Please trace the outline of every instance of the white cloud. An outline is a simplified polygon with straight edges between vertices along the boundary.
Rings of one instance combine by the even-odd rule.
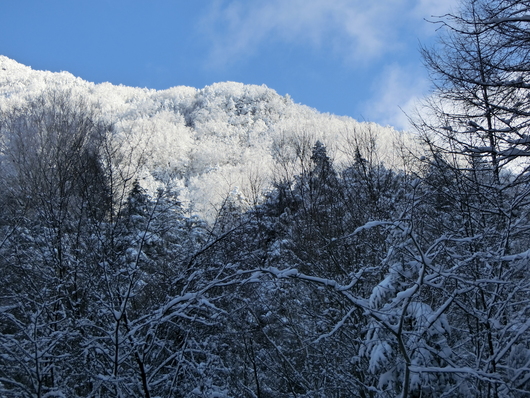
[[[211,42],[211,51],[208,65],[214,67],[231,65],[259,54],[260,45],[271,43],[280,45],[285,44],[319,50],[332,50],[336,56],[353,69],[359,64],[372,70],[373,80],[371,93],[364,93],[371,98],[362,105],[362,117],[382,124],[388,124],[400,129],[409,129],[406,113],[411,113],[416,102],[428,92],[429,82],[417,52],[418,42],[415,38],[421,38],[428,42],[430,35],[435,35],[435,27],[424,20],[440,16],[456,8],[458,0],[380,0],[369,2],[361,0],[217,0],[201,26]]]
[[[418,20],[427,20],[433,22],[437,21],[444,15],[455,11],[458,7],[460,0],[416,0],[410,15]],[[424,35],[435,35],[435,29],[429,24],[422,24],[423,28],[419,31]]]
[[[419,17],[422,18],[440,17],[449,12],[454,11],[457,7],[460,1],[458,0],[416,0],[413,12],[415,14]]]
[[[390,125],[401,130],[409,130],[410,126],[407,115],[412,115],[415,107],[419,99],[423,98],[428,91],[430,83],[424,71],[415,66],[405,66],[395,64],[385,67],[380,75],[380,78],[375,80],[372,98],[363,105],[364,110],[363,114],[370,120],[383,125]]]
[[[362,60],[368,62],[395,50],[403,45],[400,30],[418,30],[426,24],[422,19],[430,16],[446,12],[455,0],[441,2],[432,0],[382,0],[371,2],[360,0],[259,0],[250,1],[236,0],[223,1],[219,0],[215,3],[200,27],[212,42],[211,61],[221,64],[229,64],[253,54],[261,43],[269,40],[319,48],[330,47],[345,60]]]

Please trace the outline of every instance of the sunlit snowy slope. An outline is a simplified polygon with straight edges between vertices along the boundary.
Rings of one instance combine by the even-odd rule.
[[[296,174],[303,168],[316,141],[324,142],[339,171],[342,162],[354,156],[354,147],[368,135],[375,137],[381,161],[395,165],[397,156],[391,148],[398,134],[394,129],[370,123],[361,123],[351,118],[319,113],[317,110],[295,103],[288,95],[282,96],[266,86],[247,85],[233,82],[217,83],[201,89],[179,86],[160,91],[140,88],[113,85],[109,83],[96,84],[82,80],[67,72],[56,73],[34,70],[4,56],[0,56],[0,109],[6,112],[44,94],[67,95],[73,102],[80,101],[93,110],[96,117],[113,125],[113,136],[130,162],[132,156],[141,166],[137,171],[137,178],[144,187],[154,191],[160,185],[172,184],[179,191],[181,200],[194,211],[209,217],[229,194],[236,195],[242,201],[251,203],[276,180]]]

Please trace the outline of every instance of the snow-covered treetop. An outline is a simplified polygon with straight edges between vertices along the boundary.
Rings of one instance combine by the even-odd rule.
[[[293,174],[298,173],[317,140],[326,146],[328,154],[337,167],[352,154],[352,145],[368,132],[377,138],[378,153],[381,161],[388,161],[392,154],[392,143],[397,133],[390,127],[382,127],[372,123],[360,123],[351,118],[319,113],[316,109],[294,103],[288,95],[282,96],[269,87],[231,82],[216,83],[201,89],[179,86],[163,90],[157,90],[104,83],[93,84],[66,72],[57,73],[34,70],[7,57],[0,55],[0,110],[9,111],[44,93],[56,91],[80,98],[97,109],[97,113],[101,119],[114,125],[115,139],[121,139],[124,151],[139,147],[145,160],[139,176],[143,186],[149,190],[167,182],[179,187],[183,202],[193,204],[193,209],[204,214],[215,210],[228,193],[237,190],[248,197],[269,187],[274,178],[279,178],[278,168]]]

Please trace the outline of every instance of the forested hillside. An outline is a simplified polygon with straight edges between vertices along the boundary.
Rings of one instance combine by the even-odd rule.
[[[5,118],[18,111],[28,115],[32,112],[44,112],[39,102],[53,113],[62,107],[81,107],[94,122],[105,124],[109,137],[120,151],[120,167],[134,167],[134,176],[152,195],[158,188],[170,186],[179,191],[180,199],[191,212],[196,212],[212,221],[227,195],[232,192],[249,204],[256,203],[276,179],[289,178],[298,173],[309,158],[312,145],[318,140],[325,143],[338,165],[349,162],[358,135],[368,135],[376,141],[378,155],[388,162],[399,162],[399,156],[391,150],[392,144],[402,136],[389,127],[384,128],[373,123],[360,123],[350,118],[319,113],[315,110],[295,103],[287,96],[283,97],[265,86],[255,86],[232,82],[218,83],[200,90],[188,87],[176,87],[161,91],[86,82],[65,72],[59,73],[36,71],[0,55],[0,106]]]
[[[0,56],[0,383],[0,397],[407,397],[527,397],[530,393],[530,214],[529,163],[530,72],[528,68],[530,2],[516,0],[467,0],[457,13],[442,18],[439,46],[422,50],[435,89],[412,118],[416,139],[376,125],[319,113],[263,87],[224,82],[201,89],[178,87],[161,91],[88,83],[69,74],[36,71]]]

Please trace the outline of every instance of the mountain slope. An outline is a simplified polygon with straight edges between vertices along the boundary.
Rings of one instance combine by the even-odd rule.
[[[392,142],[399,135],[391,128],[369,123],[360,123],[351,118],[320,113],[312,108],[294,103],[289,96],[282,96],[265,86],[247,85],[231,82],[217,83],[202,89],[180,86],[160,91],[147,89],[113,85],[109,83],[95,84],[76,77],[67,72],[56,73],[34,70],[4,56],[0,56],[0,110],[8,112],[46,93],[66,95],[73,101],[82,101],[94,109],[98,118],[113,125],[113,135],[125,157],[139,164],[136,176],[147,189],[154,191],[161,185],[171,185],[177,189],[183,202],[188,204],[191,210],[210,218],[231,191],[242,201],[253,201],[276,180],[291,177],[303,169],[317,140],[323,142],[339,169],[342,162],[354,155],[357,147],[362,151],[373,144],[377,147],[377,157],[389,164],[396,164],[397,160],[392,158]]]

